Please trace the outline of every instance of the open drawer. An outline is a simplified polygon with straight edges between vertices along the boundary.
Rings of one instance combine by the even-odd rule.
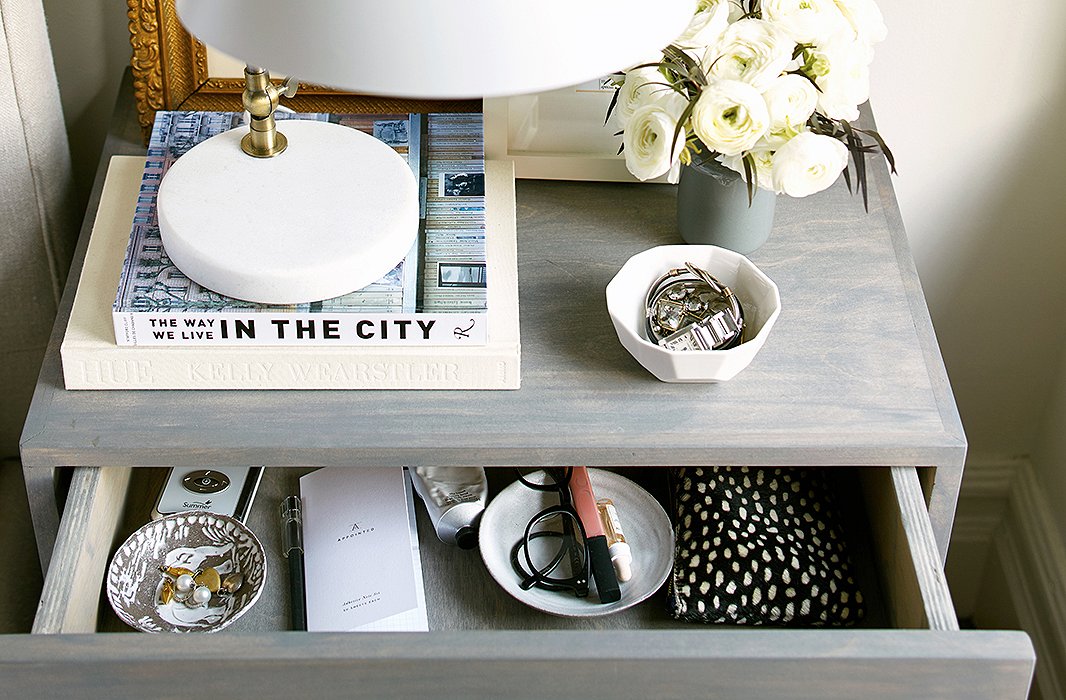
[[[548,616],[510,599],[488,576],[477,553],[441,546],[419,507],[419,529],[431,633],[321,634],[279,631],[288,619],[286,576],[278,542],[277,503],[292,487],[296,470],[268,469],[248,523],[260,535],[268,554],[268,587],[254,609],[220,635],[104,634],[128,630],[115,618],[101,592],[105,570],[115,547],[148,516],[148,494],[155,494],[163,476],[159,469],[77,468],[35,624],[34,634],[0,650],[0,671],[6,692],[50,695],[75,689],[109,697],[159,697],[182,694],[193,676],[200,690],[217,682],[251,697],[277,695],[283,687],[298,688],[310,697],[385,697],[446,695],[450,697],[715,698],[1025,698],[1034,665],[1032,645],[1023,633],[959,631],[918,477],[913,467],[864,468],[854,473],[855,509],[867,531],[850,540],[871,613],[863,628],[822,630],[731,628],[678,623],[665,616],[662,593],[630,610],[604,618],[573,620]]]

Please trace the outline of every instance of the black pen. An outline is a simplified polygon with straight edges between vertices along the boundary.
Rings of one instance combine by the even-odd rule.
[[[296,630],[306,630],[304,559],[302,535],[302,515],[300,496],[291,495],[282,500],[280,511],[282,524],[282,550],[288,560],[291,598],[291,629]]]

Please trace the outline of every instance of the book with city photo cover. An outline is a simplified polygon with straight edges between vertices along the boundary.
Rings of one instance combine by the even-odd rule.
[[[409,254],[380,280],[360,290],[332,299],[296,305],[267,305],[230,298],[214,292],[187,278],[168,258],[160,236],[155,207],[158,186],[170,165],[195,145],[226,130],[243,127],[241,113],[159,111],[156,116],[112,314],[117,345],[484,345],[487,341],[487,285],[483,127],[481,114],[404,114],[386,115],[278,113],[278,119],[305,119],[334,122],[373,135],[406,159],[419,179],[421,205],[418,237]]]

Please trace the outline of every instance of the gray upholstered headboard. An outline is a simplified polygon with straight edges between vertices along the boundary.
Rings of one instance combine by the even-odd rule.
[[[17,456],[19,436],[61,294],[77,232],[77,217],[72,208],[72,185],[69,150],[41,0],[0,0],[0,458]]]

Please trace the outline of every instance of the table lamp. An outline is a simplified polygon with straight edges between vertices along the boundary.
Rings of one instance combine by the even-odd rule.
[[[577,84],[651,59],[687,27],[697,0],[469,0],[451,3],[433,0],[177,0],[177,13],[190,32],[209,45],[247,61],[244,105],[251,115],[250,132],[235,129],[202,142],[176,161],[160,184],[157,203],[160,231],[167,254],[182,273],[208,289],[235,298],[269,304],[297,304],[345,295],[382,278],[410,251],[418,232],[419,188],[416,175],[393,149],[357,130],[327,122],[287,120],[279,133],[273,114],[284,91],[271,83],[266,67],[286,75],[361,93],[416,98],[484,98],[539,92]]]

